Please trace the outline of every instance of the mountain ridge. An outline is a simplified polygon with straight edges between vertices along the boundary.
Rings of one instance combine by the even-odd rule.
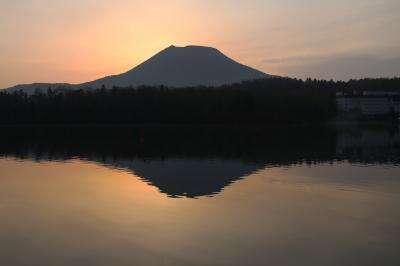
[[[183,87],[204,86],[219,86],[242,82],[242,81],[272,77],[273,76],[237,62],[224,54],[215,48],[203,46],[191,45],[180,47],[172,45],[157,53],[152,57],[129,70],[120,74],[107,76],[91,81],[79,84],[57,83],[43,83],[23,84],[5,89],[10,92],[20,90],[31,92],[38,88],[42,89],[63,87],[68,89],[97,88],[103,87],[110,88],[114,86],[121,87],[155,86],[162,85],[173,88]]]

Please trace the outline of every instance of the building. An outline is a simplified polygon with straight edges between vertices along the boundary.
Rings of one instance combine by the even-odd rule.
[[[338,111],[344,113],[357,113],[362,115],[371,116],[383,116],[393,114],[400,115],[400,93],[398,92],[365,91],[361,93],[354,92],[350,93],[344,92],[338,92],[336,95],[336,99]]]

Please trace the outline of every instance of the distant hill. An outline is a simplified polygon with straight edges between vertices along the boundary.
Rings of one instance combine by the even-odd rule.
[[[64,88],[70,89],[75,88],[75,85],[70,84],[66,83],[35,83],[31,84],[24,84],[16,85],[16,86],[5,89],[8,92],[13,92],[22,90],[23,91],[29,94],[33,94],[34,93],[36,89],[45,90],[49,88],[53,89]]]
[[[56,84],[40,83],[24,85],[19,85],[8,89],[9,91],[22,90],[29,92],[33,92],[36,88],[45,89],[51,87],[52,89],[62,87],[75,89],[80,88],[99,88],[103,86],[110,88],[114,86],[123,87],[146,85],[162,85],[170,87],[183,87],[203,85],[206,86],[216,86],[235,83],[243,81],[271,77],[267,74],[239,63],[226,56],[218,50],[214,48],[199,46],[190,46],[182,47],[170,46],[155,55],[146,61],[130,70],[122,74],[105,77],[94,81],[76,85],[61,83]]]

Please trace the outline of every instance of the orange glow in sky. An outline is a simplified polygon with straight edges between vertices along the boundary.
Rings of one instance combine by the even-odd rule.
[[[182,46],[193,44],[215,47],[234,59],[268,73],[288,76],[344,79],[368,76],[391,76],[400,75],[400,38],[398,32],[400,21],[400,2],[396,0],[357,0],[353,1],[335,0],[320,1],[312,0],[258,0],[246,1],[242,0],[198,1],[193,0],[151,1],[103,0],[38,0],[32,1],[26,0],[10,1],[0,0],[0,88],[22,83],[45,82],[59,82],[78,83],[92,80],[108,75],[125,72],[171,44]]]

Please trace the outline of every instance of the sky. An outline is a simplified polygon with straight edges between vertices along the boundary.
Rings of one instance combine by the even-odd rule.
[[[317,78],[343,80],[352,78],[400,76],[400,0],[201,0],[29,0],[0,0],[0,89],[22,83],[45,82],[58,82],[79,83],[96,79],[108,75],[125,72],[168,46],[201,45],[215,47],[231,58],[270,74],[302,78]]]

